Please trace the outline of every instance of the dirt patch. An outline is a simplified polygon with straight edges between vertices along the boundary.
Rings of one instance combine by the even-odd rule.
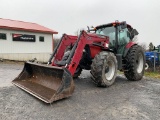
[[[2,61],[4,62],[0,62],[0,87],[12,86],[10,85],[12,85],[11,81],[16,77],[19,75],[22,70],[23,66],[24,63],[22,62],[8,61]]]
[[[0,57],[0,64],[24,64],[24,61],[17,61],[13,60],[1,59]]]

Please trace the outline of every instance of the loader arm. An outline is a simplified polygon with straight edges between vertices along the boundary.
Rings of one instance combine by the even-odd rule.
[[[93,34],[88,34],[84,31],[81,31],[81,32],[78,38],[71,51],[71,55],[70,53],[69,58],[66,63],[67,68],[70,72],[72,75],[73,76],[77,68],[77,66],[78,66],[83,54],[83,51],[86,45],[94,45],[95,42],[101,42],[103,47],[104,46],[106,46],[103,44],[107,43],[108,45],[108,37],[104,36],[100,36]]]
[[[69,45],[74,44],[77,39],[77,36],[73,36],[64,34],[61,39],[59,43],[55,49],[52,55],[51,56],[50,60],[48,61],[52,61],[52,66],[57,66],[56,63],[56,62],[61,60],[64,54],[64,53],[68,46],[71,46]],[[54,59],[52,58],[54,57]],[[52,60],[53,59],[53,62]]]

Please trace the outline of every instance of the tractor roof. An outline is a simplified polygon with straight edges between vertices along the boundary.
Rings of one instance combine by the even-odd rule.
[[[117,25],[115,24],[120,24],[122,22],[111,22],[113,23],[104,24],[94,27],[96,28],[107,27],[111,27]],[[127,27],[132,29],[132,27],[128,24],[127,23]]]

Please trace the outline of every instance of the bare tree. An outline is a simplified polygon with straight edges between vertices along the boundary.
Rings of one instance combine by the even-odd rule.
[[[54,42],[54,49],[56,47],[60,40],[60,38],[53,38]]]
[[[147,43],[143,42],[144,43],[139,43],[139,45],[145,50],[143,51],[147,51]]]
[[[78,36],[80,31],[79,29],[75,31],[75,35]]]
[[[137,35],[131,40],[134,42],[140,45],[144,50],[145,51],[147,51],[148,48],[147,43],[143,42],[142,43],[138,42],[138,36]]]
[[[86,29],[84,28],[80,28],[82,29],[78,29],[73,33],[77,36],[79,36],[80,32],[81,31]]]
[[[138,36],[136,35],[132,40],[133,42],[138,43]]]

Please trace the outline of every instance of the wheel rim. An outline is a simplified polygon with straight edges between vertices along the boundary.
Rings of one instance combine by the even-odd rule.
[[[137,64],[137,73],[141,73],[143,69],[143,66],[144,62],[143,57],[141,53],[139,53],[139,57],[137,61],[136,60]]]
[[[114,78],[115,70],[115,65],[113,61],[109,61],[108,60],[107,65],[105,69],[105,76],[106,80],[110,81],[111,79],[112,81],[113,76]]]
[[[147,62],[145,65],[145,70],[148,70],[149,66]]]

